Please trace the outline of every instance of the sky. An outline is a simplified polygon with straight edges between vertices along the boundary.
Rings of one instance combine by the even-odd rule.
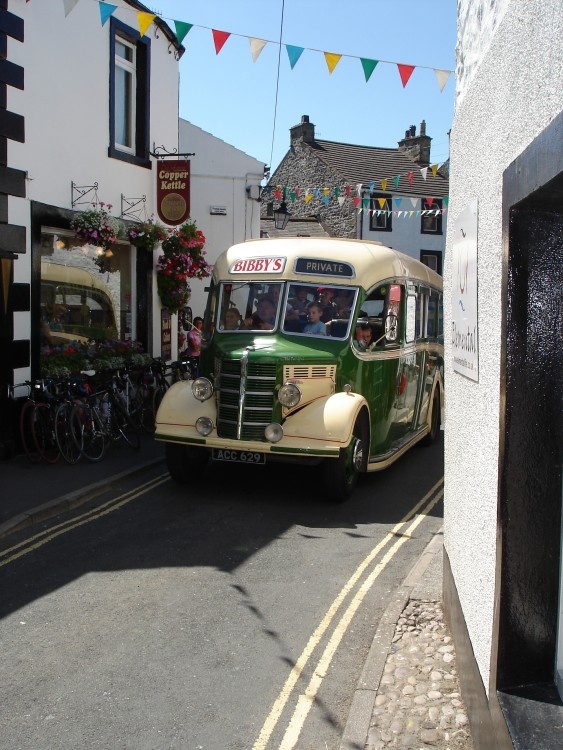
[[[396,148],[410,126],[426,121],[426,133],[432,138],[431,163],[443,163],[449,156],[448,135],[454,115],[455,79],[453,71],[441,92],[434,69],[455,71],[456,0],[231,0],[149,0],[145,4],[176,30],[174,20],[194,24],[182,42],[186,50],[180,61],[180,117],[275,169],[289,149],[289,129],[308,114],[317,138],[358,145]],[[251,53],[250,38],[268,41],[255,62]],[[401,83],[398,64],[416,66],[405,87]],[[212,30],[230,33],[219,53],[215,49]],[[367,82],[360,59],[379,60]],[[292,69],[286,45],[304,49]],[[342,56],[330,74],[324,52]]]

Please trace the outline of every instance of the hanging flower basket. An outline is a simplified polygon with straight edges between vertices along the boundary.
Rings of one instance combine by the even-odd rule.
[[[155,221],[151,218],[146,221],[136,224],[129,228],[127,233],[130,243],[141,249],[151,252],[169,236],[168,230],[161,224]]]
[[[204,257],[205,237],[192,220],[171,231],[168,236],[162,243],[163,254],[157,260],[157,288],[163,306],[168,308],[171,314],[177,313],[179,309],[186,306],[189,300],[191,292],[188,280],[192,278],[202,279],[210,275],[211,269]]]
[[[75,236],[85,244],[90,244],[107,250],[114,245],[121,233],[121,226],[119,221],[109,213],[113,205],[101,202],[98,204],[92,204],[93,208],[84,211],[77,215],[71,222],[71,228],[73,229]]]

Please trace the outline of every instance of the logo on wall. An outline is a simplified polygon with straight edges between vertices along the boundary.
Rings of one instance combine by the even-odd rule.
[[[157,173],[157,212],[160,219],[167,224],[172,226],[179,225],[186,221],[190,215],[190,160],[163,160],[158,162]]]

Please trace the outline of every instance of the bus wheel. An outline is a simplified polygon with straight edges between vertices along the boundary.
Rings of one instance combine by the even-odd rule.
[[[202,476],[208,461],[208,454],[204,449],[198,448],[193,448],[178,444],[172,443],[166,443],[165,450],[166,461],[168,470],[173,480],[179,484],[196,484]]]
[[[423,446],[430,446],[435,442],[439,434],[441,422],[440,405],[440,394],[438,388],[436,388],[434,394],[432,404],[431,424],[429,433],[423,438],[421,442]]]
[[[337,459],[324,459],[324,478],[325,492],[328,499],[339,504],[349,499],[356,487],[359,475],[365,468],[368,447],[367,434],[364,420],[358,419],[355,424],[353,437],[347,448],[342,449]]]

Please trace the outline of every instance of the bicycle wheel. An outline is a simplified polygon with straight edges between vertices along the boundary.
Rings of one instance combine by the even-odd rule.
[[[71,411],[70,418],[70,428],[73,440],[83,456],[92,462],[100,461],[104,456],[107,446],[104,428],[102,421],[97,411],[91,404],[84,402],[74,403]]]
[[[37,449],[33,433],[33,424],[35,420],[36,403],[30,399],[24,403],[20,413],[20,437],[23,449],[31,463],[39,463],[41,460],[41,456]]]
[[[71,415],[73,404],[65,400],[58,405],[55,415],[55,435],[61,456],[68,464],[74,464],[78,462],[82,455],[81,448],[82,446],[81,435],[77,441],[73,435],[72,426]]]
[[[136,427],[120,399],[110,392],[111,414],[111,418],[113,427],[118,435],[129,445],[134,449],[140,449],[140,436],[138,428]]]
[[[168,388],[168,382],[164,381],[157,385],[154,391],[152,399],[152,407],[154,420],[156,420],[157,411]],[[153,431],[154,433],[154,426]]]
[[[57,463],[60,458],[60,453],[55,434],[54,409],[49,403],[36,403],[35,416],[32,422],[32,432],[37,451],[43,461],[52,464]]]

